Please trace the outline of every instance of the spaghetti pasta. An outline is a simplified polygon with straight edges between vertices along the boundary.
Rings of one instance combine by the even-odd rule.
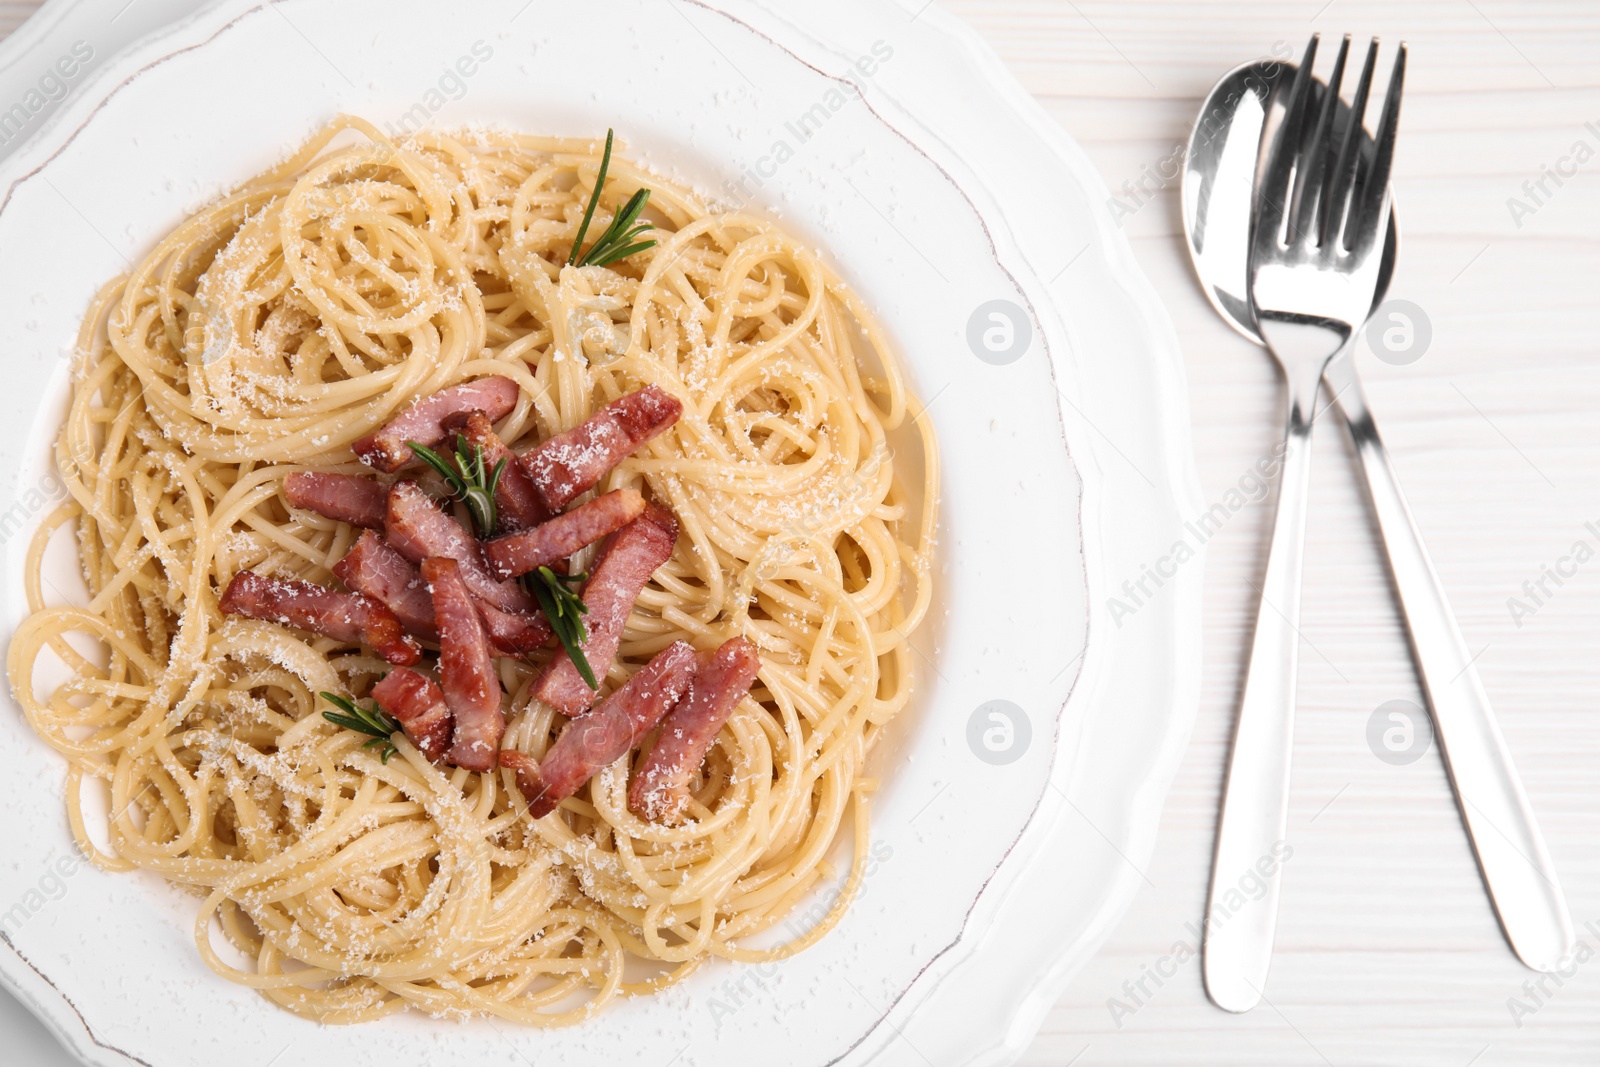
[[[934,446],[869,311],[806,245],[758,216],[713,213],[691,194],[615,158],[596,213],[596,233],[635,190],[648,187],[656,247],[605,267],[565,265],[600,163],[595,143],[477,130],[388,139],[362,119],[341,117],[282,163],[187,219],[97,299],[84,324],[71,401],[55,458],[71,499],[42,523],[27,558],[30,614],[7,654],[12,689],[37,733],[68,760],[68,816],[79,844],[102,868],[151,870],[200,894],[195,944],[210,967],[295,1012],[332,1024],[366,1021],[409,1006],[442,1016],[491,1015],[538,1026],[578,1023],[615,996],[659,990],[713,958],[775,959],[805,948],[837,922],[863,869],[870,786],[862,761],[911,692],[910,634],[928,612],[937,469]],[[596,490],[637,489],[673,510],[682,531],[672,556],[638,597],[606,684],[613,687],[675,639],[707,648],[742,634],[760,649],[759,679],[718,735],[679,824],[644,822],[628,810],[629,756],[616,761],[555,814],[533,821],[508,769],[480,774],[432,763],[400,735],[388,761],[315,712],[319,691],[364,695],[388,667],[363,647],[218,612],[218,594],[241,569],[324,584],[361,530],[287,506],[282,483],[291,471],[360,472],[349,446],[422,396],[490,374],[515,380],[521,396],[496,429],[518,451],[572,427],[624,392],[654,384],[683,402],[680,421],[613,470]],[[506,746],[540,758],[566,721],[528,692],[549,652],[495,661],[509,700]],[[848,887],[822,924],[774,948],[770,931],[822,879],[841,830],[856,837]],[[40,571],[53,535],[73,528],[90,596],[86,604],[47,603]],[[95,844],[83,811],[87,779],[109,785],[109,847]],[[918,492],[902,485],[888,437],[899,428],[921,447]],[[68,680],[41,693],[46,657],[63,662]]]

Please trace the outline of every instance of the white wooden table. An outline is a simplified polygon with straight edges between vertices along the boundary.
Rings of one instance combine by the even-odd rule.
[[[1396,175],[1404,249],[1391,294],[1417,303],[1432,321],[1432,345],[1404,367],[1360,356],[1386,437],[1542,821],[1585,947],[1567,974],[1539,977],[1515,962],[1495,926],[1436,753],[1400,766],[1377,759],[1365,740],[1369,717],[1384,702],[1421,699],[1343,433],[1329,422],[1318,438],[1306,587],[1291,845],[1269,1004],[1236,1018],[1206,1002],[1195,955],[1224,763],[1271,503],[1247,503],[1209,543],[1205,695],[1191,746],[1173,787],[1147,885],[1112,938],[1061,998],[1023,1062],[1032,1065],[1434,1065],[1600,1064],[1600,875],[1600,558],[1562,565],[1579,540],[1600,551],[1600,31],[1595,0],[1316,0],[1219,4],[1112,0],[950,0],[1093,158],[1119,199],[1137,257],[1165,300],[1186,349],[1196,451],[1208,504],[1225,501],[1277,439],[1282,396],[1269,358],[1223,327],[1199,294],[1184,257],[1174,167],[1201,97],[1220,72],[1241,61],[1301,48],[1311,30],[1409,39],[1412,55]],[[8,1000],[0,1008],[6,1063],[67,1064],[43,1030]],[[14,28],[35,4],[0,0],[0,36]],[[1558,584],[1543,574],[1555,565],[1571,573]]]

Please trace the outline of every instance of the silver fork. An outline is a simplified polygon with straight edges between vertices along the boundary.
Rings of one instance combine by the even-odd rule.
[[[1368,317],[1374,297],[1390,204],[1388,191],[1407,49],[1399,45],[1368,167],[1360,166],[1362,128],[1378,47],[1376,37],[1368,49],[1347,122],[1333,154],[1334,118],[1351,38],[1345,35],[1318,107],[1313,68],[1319,37],[1313,34],[1297,71],[1262,172],[1251,236],[1250,299],[1258,330],[1285,373],[1289,404],[1276,513],[1244,689],[1237,720],[1215,850],[1204,950],[1204,972],[1208,994],[1220,1007],[1240,1013],[1261,1000],[1271,959],[1284,859],[1297,668],[1299,610],[1312,427],[1319,382],[1330,359],[1350,345]],[[1264,885],[1257,896],[1240,893],[1243,884]]]

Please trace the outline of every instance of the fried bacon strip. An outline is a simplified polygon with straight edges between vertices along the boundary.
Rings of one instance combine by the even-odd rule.
[[[454,720],[454,729],[447,757],[452,763],[476,771],[493,770],[506,722],[501,707],[501,687],[495,671],[486,630],[469,593],[458,563],[452,559],[432,556],[421,563],[421,573],[432,595],[440,638],[439,672],[445,702]]]
[[[542,612],[526,613],[504,611],[475,596],[473,600],[486,629],[491,645],[497,653],[509,656],[517,656],[543,646],[553,639],[554,633],[550,624]]]
[[[348,588],[382,603],[392,611],[409,633],[423,640],[436,641],[438,637],[432,599],[417,567],[397,551],[376,532],[365,529],[345,557],[332,566],[332,571]]]
[[[452,731],[452,718],[442,690],[430,677],[408,667],[396,667],[375,685],[370,694],[381,708],[400,723],[405,733],[430,760],[438,761],[449,748]]]
[[[542,566],[550,566],[568,558],[580,549],[616,531],[639,516],[645,510],[646,503],[643,496],[634,489],[619,489],[606,494],[532,528],[492,539],[484,544],[485,555],[496,578],[507,579],[531,572]]]
[[[308,471],[293,471],[284,478],[284,495],[292,507],[313,511],[328,518],[362,527],[383,529],[386,511],[387,488],[372,478],[349,475]]]
[[[379,601],[393,611],[407,631],[422,640],[438,641],[432,598],[418,568],[377,534],[370,530],[364,532],[344,558],[333,566],[334,573],[351,589]],[[542,613],[522,613],[503,611],[475,596],[473,600],[488,632],[492,648],[498,655],[517,656],[542,646],[552,640],[553,632]]]
[[[549,513],[556,514],[579,495],[594,487],[611,468],[671,425],[681,416],[682,404],[657,386],[651,385],[613,401],[580,425],[553,437],[520,458]]]
[[[491,471],[504,458],[506,464],[497,484],[494,496],[498,515],[497,528],[499,533],[509,533],[533,527],[547,520],[551,515],[543,504],[531,479],[520,463],[518,458],[494,431],[491,420],[483,411],[453,413],[441,421],[446,431],[457,434],[470,444],[481,448],[486,471]]]
[[[502,611],[530,614],[537,611],[537,601],[517,584],[495,580],[484,560],[480,543],[453,518],[445,512],[414,482],[404,481],[391,487],[388,494],[385,532],[387,540],[403,556],[417,564],[431,556],[450,558],[459,563],[462,578],[475,596]]]
[[[582,651],[597,680],[604,678],[616,653],[623,630],[634,603],[649,577],[671,556],[678,532],[677,520],[671,513],[653,505],[609,537],[597,555],[581,597],[588,610],[583,618],[586,631]],[[587,685],[563,647],[536,682],[532,695],[571,717],[591,706],[598,694]]]
[[[500,754],[501,764],[515,770],[517,783],[536,819],[549,813],[599,771],[633,749],[679,700],[696,672],[697,654],[689,643],[680,640],[665,648],[595,709],[567,726],[540,764],[523,753],[508,749]]]
[[[292,626],[349,643],[364,642],[391,663],[408,666],[417,662],[421,651],[415,640],[406,634],[399,619],[381,603],[358,593],[337,591],[306,582],[269,577],[247,570],[235,574],[218,603],[223,613],[248,617]]]
[[[361,461],[384,473],[395,473],[416,458],[406,444],[409,440],[428,447],[436,445],[447,436],[442,421],[451,414],[475,410],[481,411],[492,420],[502,418],[512,410],[520,394],[520,388],[513,380],[500,376],[491,376],[447,388],[420,400],[373,433],[352,443],[352,449]]]
[[[750,690],[761,664],[756,647],[744,637],[734,637],[701,662],[686,693],[668,715],[657,738],[628,789],[628,808],[648,821],[676,821],[689,801],[689,783],[736,705]]]

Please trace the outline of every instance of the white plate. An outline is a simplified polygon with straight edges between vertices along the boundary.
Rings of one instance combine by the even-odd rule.
[[[72,849],[62,812],[63,767],[12,707],[0,719],[0,810],[7,811],[0,890],[1,976],[87,1063],[161,1067],[228,1062],[243,1047],[313,1065],[408,1065],[520,1054],[578,1066],[642,1055],[664,1063],[1006,1062],[1022,1048],[1071,971],[1098,945],[1135,891],[1198,692],[1198,559],[1154,580],[1146,572],[1188,539],[1182,520],[1198,511],[1178,353],[1170,326],[1103,208],[1107,193],[1082,156],[969,32],[936,9],[832,0],[781,13],[758,3],[644,0],[585,6],[507,0],[445,10],[431,0],[239,1],[217,5],[110,62],[0,170],[0,342],[12,381],[0,399],[0,462],[19,473],[4,513],[4,616],[9,630],[21,616],[24,536],[48,510],[45,453],[64,407],[66,354],[89,295],[196,206],[271,162],[341,109],[392,123],[409,114],[441,127],[479,122],[576,135],[617,127],[635,158],[724,199],[744,199],[811,238],[882,315],[937,429],[945,463],[936,618],[920,635],[920,692],[879,762],[887,782],[874,809],[875,864],[862,897],[837,932],[780,967],[709,966],[666,995],[620,1003],[577,1030],[538,1032],[409,1016],[357,1028],[319,1028],[211,975],[188,940],[194,899],[149,876],[49,872]],[[983,760],[967,739],[975,712],[993,699],[1021,707],[1032,739],[1005,765]],[[968,339],[974,315],[991,301],[1010,301],[1030,342],[1009,365],[980,359]],[[463,80],[445,75],[479,41],[494,53]]]
[[[0,41],[0,98],[6,110],[0,117],[0,161],[23,147],[33,135],[44,128],[52,114],[94,81],[95,73],[129,44],[206,6],[199,0],[46,0],[12,33]]]

